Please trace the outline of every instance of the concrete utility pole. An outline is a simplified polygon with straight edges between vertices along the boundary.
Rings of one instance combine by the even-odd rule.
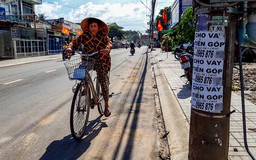
[[[151,21],[150,26],[150,42],[151,52],[153,49],[153,40],[154,26],[154,18],[155,6],[156,0],[152,0],[152,4],[151,15],[151,19],[150,23]]]
[[[189,160],[228,160],[229,141],[230,121],[230,114],[232,113],[230,110],[233,67],[234,51],[236,32],[236,18],[232,9],[238,3],[214,3],[213,0],[194,0],[194,8],[197,14],[198,19],[197,30],[195,34],[195,43],[193,69],[193,82],[191,96],[191,104],[192,102],[191,114],[189,144]]]

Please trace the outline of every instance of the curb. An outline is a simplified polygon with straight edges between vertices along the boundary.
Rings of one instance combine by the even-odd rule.
[[[169,83],[166,78],[161,69],[158,60],[154,57],[158,55],[150,55],[154,58],[152,58],[153,62],[154,74],[160,101],[160,106],[162,110],[166,131],[170,133],[167,135],[169,146],[171,157],[171,159],[178,160],[183,160],[188,159],[188,155],[189,133],[189,126],[185,116],[182,111],[180,107],[179,103],[176,98]]]

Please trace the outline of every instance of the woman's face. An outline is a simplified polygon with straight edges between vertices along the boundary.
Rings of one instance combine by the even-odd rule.
[[[98,24],[95,22],[94,22],[89,25],[89,29],[94,37],[95,36],[96,36],[98,32],[99,28]]]

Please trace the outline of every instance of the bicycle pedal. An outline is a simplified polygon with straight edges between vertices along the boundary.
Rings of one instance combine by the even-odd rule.
[[[185,77],[185,75],[181,75],[183,76],[180,76],[180,78]]]
[[[114,95],[114,92],[113,92],[108,96],[111,97]]]

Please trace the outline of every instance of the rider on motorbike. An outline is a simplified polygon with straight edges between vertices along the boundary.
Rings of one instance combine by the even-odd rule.
[[[131,50],[130,51],[132,54],[135,53],[135,45],[133,41],[131,41],[130,46]]]
[[[73,54],[73,52],[71,48],[69,47],[67,47],[63,49],[62,54],[62,58],[64,62],[65,60],[66,59],[70,59],[72,54]]]

